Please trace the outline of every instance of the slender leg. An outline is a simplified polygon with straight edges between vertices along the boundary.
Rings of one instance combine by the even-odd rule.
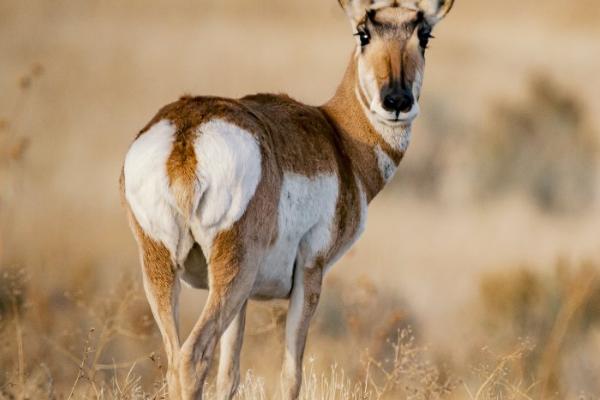
[[[163,341],[168,363],[167,380],[170,399],[177,400],[181,399],[181,389],[179,383],[178,362],[180,345],[178,329],[178,298],[180,286],[168,249],[160,243],[154,241],[139,231],[138,237],[141,250],[141,256],[143,268],[143,280],[145,292],[155,320],[159,328]]]
[[[208,265],[208,275],[209,291],[207,301],[199,318],[188,337],[182,345],[179,363],[179,376],[184,400],[202,400],[203,387],[217,341],[236,316],[240,314],[252,292],[259,266],[264,256],[264,251],[272,240],[277,224],[277,202],[267,200],[271,191],[271,178],[262,179],[244,214],[233,226],[216,234],[210,246]],[[194,236],[202,236],[202,227],[191,224],[191,231]],[[263,177],[268,175],[270,166],[266,164],[267,169],[263,170]]]
[[[207,302],[200,317],[182,346],[180,358],[180,382],[185,400],[192,399],[202,399],[203,385],[212,360],[216,344],[224,330],[230,325],[235,316],[240,313],[250,295],[256,274],[258,264],[249,257],[240,257],[239,243],[231,245],[231,241],[224,241],[217,244],[217,251],[214,246],[209,265],[209,278],[210,286]]]
[[[286,349],[284,359],[282,382],[283,392],[283,398],[287,400],[297,399],[299,395],[302,381],[302,364],[307,335],[311,319],[316,309],[320,296],[322,280],[322,269],[319,265],[308,268],[297,266],[295,271],[294,280],[286,324]]]
[[[225,331],[221,337],[220,342],[220,353],[219,366],[217,378],[217,396],[218,400],[228,400],[232,399],[237,389],[240,382],[240,354],[243,342],[246,310],[247,301]]]

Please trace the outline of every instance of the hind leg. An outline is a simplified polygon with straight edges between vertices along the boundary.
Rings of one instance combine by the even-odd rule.
[[[181,399],[181,388],[179,382],[178,364],[180,345],[178,327],[178,298],[180,286],[176,271],[171,259],[170,252],[164,245],[149,238],[141,229],[135,220],[131,221],[139,244],[143,271],[143,280],[145,292],[155,320],[159,328],[163,341],[168,363],[167,380],[170,399],[177,400]]]
[[[258,268],[258,259],[251,256],[245,245],[249,245],[227,231],[224,235],[218,235],[212,248],[209,266],[209,292],[207,301],[200,317],[182,346],[180,361],[180,382],[183,392],[183,399],[202,399],[203,385],[212,360],[215,347],[221,335],[233,320],[236,315],[240,314],[250,295]]]
[[[217,378],[217,396],[218,400],[230,400],[234,395],[239,385],[240,379],[240,354],[243,342],[247,301],[242,307],[240,311],[226,329],[221,338],[220,343],[220,353],[219,366]]]

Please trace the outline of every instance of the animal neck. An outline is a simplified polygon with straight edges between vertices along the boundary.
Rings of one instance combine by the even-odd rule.
[[[335,127],[340,137],[342,150],[349,159],[351,166],[363,185],[369,202],[375,197],[392,178],[408,146],[411,132],[411,125],[401,126],[389,126],[377,121],[375,117],[371,112],[366,98],[360,84],[356,57],[352,56],[343,79],[334,96],[325,104],[321,108]]]

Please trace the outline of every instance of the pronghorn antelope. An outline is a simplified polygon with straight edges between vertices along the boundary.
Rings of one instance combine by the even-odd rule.
[[[289,298],[282,383],[286,399],[297,399],[300,390],[303,355],[309,324],[318,302],[324,273],[355,241],[364,229],[368,203],[380,192],[393,175],[409,144],[412,123],[419,111],[418,101],[424,72],[425,51],[433,26],[449,12],[454,0],[416,0],[405,2],[386,0],[338,0],[350,19],[357,44],[344,77],[334,97],[321,107],[306,106],[284,95],[259,94],[236,99],[209,97],[185,97],[162,108],[135,139],[126,156],[121,181],[132,229],[139,244],[146,294],[163,339],[168,361],[167,383],[171,399],[201,399],[204,383],[218,340],[221,348],[216,388],[220,399],[232,398],[240,381],[239,356],[242,343],[246,306],[249,299]],[[207,302],[195,326],[183,343],[179,337],[177,309],[180,279],[195,288],[209,289]]]

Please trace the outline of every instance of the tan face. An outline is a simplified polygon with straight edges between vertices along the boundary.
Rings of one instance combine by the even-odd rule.
[[[419,113],[418,101],[422,84],[425,60],[425,52],[433,26],[446,16],[453,6],[455,0],[338,0],[351,22],[357,40],[356,59],[358,78],[356,94],[371,121],[391,127],[408,126]]]
[[[357,22],[355,35],[357,39],[356,53],[358,73],[358,86],[357,91],[361,101],[373,118],[386,125],[405,125],[413,121],[419,111],[418,101],[422,83],[425,61],[425,52],[432,28],[424,17],[424,13],[418,9],[398,6],[367,11],[362,19]]]

